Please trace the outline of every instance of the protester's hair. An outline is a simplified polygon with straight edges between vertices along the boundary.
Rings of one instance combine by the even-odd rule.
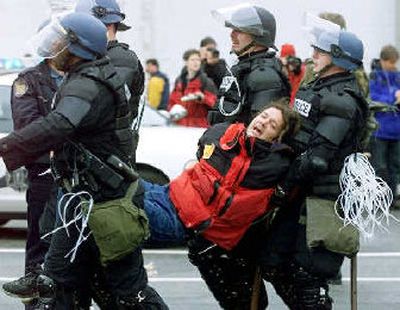
[[[194,54],[196,54],[200,56],[200,54],[199,50],[195,49],[188,49],[190,50],[185,51],[183,55],[183,60],[186,61]]]
[[[380,59],[383,60],[388,61],[386,60],[397,61],[399,58],[399,53],[397,49],[392,45],[385,45],[387,46],[383,46],[380,53]]]
[[[207,51],[210,52],[213,58],[219,58],[220,54],[220,53],[217,49],[213,48],[207,48]]]
[[[154,65],[158,67],[159,67],[159,63],[158,63],[157,59],[153,58],[149,58],[151,59],[146,60],[146,64],[149,64]]]
[[[269,108],[273,107],[281,111],[284,123],[283,128],[278,138],[278,142],[285,142],[296,134],[300,128],[300,118],[298,113],[292,109],[289,105],[289,101],[290,101],[288,97],[284,97],[277,100],[275,100],[267,104],[262,110],[263,111]]]
[[[323,19],[330,21],[340,26],[341,29],[345,30],[346,28],[346,22],[344,18],[341,14],[337,13],[329,12],[323,12],[318,15],[318,16]]]
[[[212,37],[208,36],[204,38],[200,41],[200,47],[204,47],[210,44],[212,44],[216,46],[217,44],[216,42]]]

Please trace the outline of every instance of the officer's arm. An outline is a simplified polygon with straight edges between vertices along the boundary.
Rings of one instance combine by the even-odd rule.
[[[39,109],[38,100],[34,94],[34,90],[27,79],[23,77],[18,77],[14,82],[12,88],[11,103],[12,117],[14,125],[14,129],[17,130],[22,128],[42,116],[42,114]]]
[[[263,109],[266,105],[272,101],[280,98],[285,96],[289,96],[290,91],[287,87],[283,82],[281,78],[277,72],[271,68],[260,68],[254,71],[250,74],[248,78],[248,84],[251,93],[247,96],[252,98],[252,100],[250,103],[251,107],[252,116],[254,116]]]
[[[349,95],[346,94],[342,95],[333,95],[324,97],[321,103],[321,112],[323,115],[313,133],[310,139],[309,146],[307,150],[297,158],[291,168],[287,178],[287,184],[293,184],[308,180],[318,175],[326,172],[332,159],[336,156],[337,152],[346,136],[354,127],[357,113],[358,113],[357,104],[354,99]]]
[[[88,113],[90,109],[90,103],[79,98],[75,97],[64,97],[60,101],[55,109],[45,117],[36,120],[20,130],[14,131],[6,137],[0,140],[0,154],[3,158],[8,169],[13,170],[27,164],[32,162],[45,153],[55,148],[64,142],[75,130],[82,122],[84,118]]]

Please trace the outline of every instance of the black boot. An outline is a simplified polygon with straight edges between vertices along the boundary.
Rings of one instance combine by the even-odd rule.
[[[10,296],[14,297],[21,298],[23,303],[28,303],[35,298],[38,297],[37,279],[41,272],[41,268],[37,268],[29,272],[24,276],[16,280],[4,283],[2,287],[5,293]]]

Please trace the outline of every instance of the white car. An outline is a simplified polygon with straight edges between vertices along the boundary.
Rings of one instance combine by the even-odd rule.
[[[140,175],[147,180],[162,184],[167,183],[181,173],[186,165],[191,161],[195,160],[195,156],[198,140],[204,131],[204,128],[193,128],[178,126],[171,123],[165,113],[154,110],[146,105],[144,111],[140,131],[140,137],[137,152],[137,169]],[[7,172],[3,161],[0,157],[0,225],[4,224],[11,219],[26,219],[26,204],[25,200],[26,180],[26,171],[23,167],[11,173]],[[11,118],[10,101],[11,86],[18,73],[0,75],[0,137],[3,137],[11,131],[13,127]]]

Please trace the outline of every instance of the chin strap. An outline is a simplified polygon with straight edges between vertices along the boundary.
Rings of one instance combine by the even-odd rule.
[[[231,50],[231,53],[233,53],[237,55],[238,57],[241,56],[251,48],[255,46],[256,44],[256,43],[254,40],[240,50],[238,51]]]

